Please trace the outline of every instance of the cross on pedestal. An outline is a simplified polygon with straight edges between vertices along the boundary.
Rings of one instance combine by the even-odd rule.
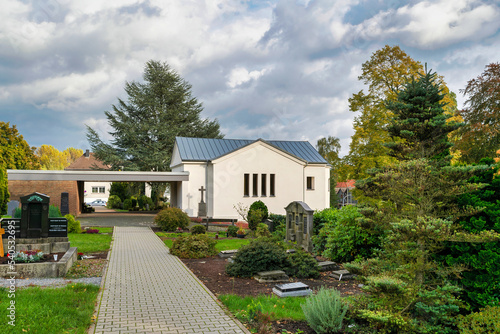
[[[204,193],[206,190],[202,185],[200,189],[198,189],[201,193],[201,203],[204,203]]]
[[[4,228],[0,228],[0,254],[2,258],[4,255],[3,241],[2,237],[3,239],[3,234],[5,234],[5,230]]]

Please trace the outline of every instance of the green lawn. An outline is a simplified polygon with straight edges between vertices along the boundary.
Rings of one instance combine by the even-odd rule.
[[[305,302],[305,297],[291,297],[281,298],[277,296],[266,296],[262,295],[257,297],[242,297],[235,295],[227,294],[229,295],[221,295],[218,297],[221,301],[229,310],[233,314],[240,320],[245,321],[246,314],[249,305],[256,304],[260,304],[262,308],[262,312],[270,314],[272,320],[284,320],[286,319],[298,321],[304,321],[305,317],[300,305]]]
[[[9,292],[4,288],[0,292],[0,333],[45,333],[49,334],[56,333],[86,333],[88,328],[91,324],[94,307],[99,289],[99,287],[94,285],[73,284],[62,288],[47,288],[31,287],[15,290],[15,299],[9,297]],[[11,300],[15,300],[15,326],[8,325],[8,310]]]
[[[106,251],[110,250],[110,244],[112,239],[112,235],[94,234],[88,234],[80,233],[82,234],[73,233],[69,233],[68,236],[71,246],[72,247],[78,247],[78,252],[85,253],[94,253]]]
[[[219,252],[223,250],[227,250],[238,249],[242,246],[247,244],[252,240],[250,239],[240,239],[234,238],[236,239],[218,239],[217,241],[216,248]],[[173,239],[167,239],[163,241],[167,247],[171,248],[173,243]],[[159,232],[155,233],[159,236],[163,236],[170,233]],[[180,235],[190,235],[190,233],[181,233]],[[175,234],[177,237],[180,234],[172,233],[171,234]]]

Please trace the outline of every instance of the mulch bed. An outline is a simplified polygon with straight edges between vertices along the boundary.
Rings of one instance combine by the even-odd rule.
[[[231,277],[225,274],[225,267],[228,260],[217,257],[212,258],[194,259],[181,259],[186,265],[207,287],[210,291],[216,295],[227,294],[235,294],[241,296],[249,296],[268,295],[272,294],[272,288],[277,284],[264,283],[260,283],[253,279],[249,278],[239,278]],[[291,282],[302,282],[314,290],[322,286],[337,289],[344,296],[361,293],[361,289],[358,286],[358,282],[353,280],[349,281],[339,281],[328,276],[332,272],[323,272],[318,279],[291,279]],[[273,333],[282,333],[283,329],[295,334],[297,330],[301,330],[305,334],[314,333],[314,331],[308,326],[306,322],[285,321],[273,322]]]

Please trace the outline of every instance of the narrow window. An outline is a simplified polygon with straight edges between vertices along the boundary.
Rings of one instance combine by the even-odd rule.
[[[275,174],[270,174],[270,196],[275,196]]]
[[[249,174],[244,174],[244,196],[248,197],[249,195]]]
[[[261,174],[261,196],[266,196],[267,192],[266,193],[267,183],[267,174]]]
[[[258,196],[258,174],[253,174],[253,195],[254,197]]]
[[[307,190],[314,190],[314,177],[307,177]]]

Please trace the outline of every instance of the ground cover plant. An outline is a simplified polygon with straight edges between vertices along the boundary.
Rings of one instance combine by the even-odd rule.
[[[70,284],[62,288],[48,288],[30,287],[16,290],[15,299],[16,312],[15,323],[15,327],[8,324],[7,311],[7,306],[10,302],[9,294],[5,288],[0,291],[0,304],[6,307],[0,307],[0,317],[5,320],[0,322],[0,333],[78,333],[85,334],[92,322],[92,316],[97,295],[99,291],[99,287],[94,285]]]

